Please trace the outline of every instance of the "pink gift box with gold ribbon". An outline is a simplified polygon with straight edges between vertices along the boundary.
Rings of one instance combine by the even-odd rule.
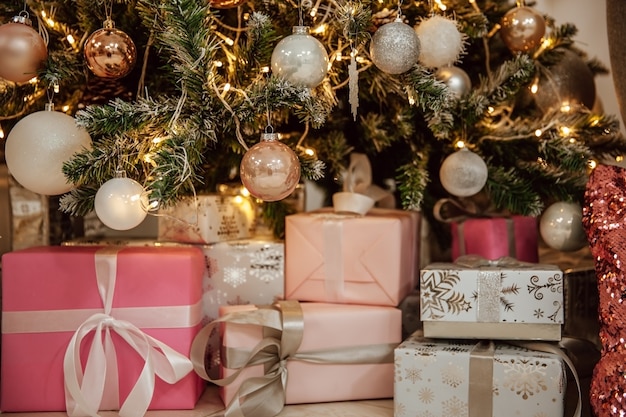
[[[511,257],[521,261],[534,263],[538,262],[538,233],[537,220],[534,216],[514,216],[506,217],[468,218],[463,221],[451,223],[452,241],[451,251],[453,261],[463,255],[478,255],[493,260],[503,257]]]
[[[195,344],[192,355],[197,372],[204,374],[202,360],[207,337],[214,328],[222,328],[222,380],[212,381],[221,386],[220,395],[228,407],[226,415],[251,417],[278,414],[285,404],[312,403],[364,399],[390,398],[393,394],[393,351],[401,341],[401,311],[394,307],[288,301],[280,301],[272,306],[226,306],[221,308],[222,316],[203,329]]]
[[[202,392],[203,382],[194,372],[189,358],[191,343],[201,327],[202,310],[201,301],[204,258],[200,249],[192,247],[35,247],[3,255],[2,365],[0,386],[0,410],[5,411],[67,411],[69,416],[93,414],[100,410],[120,410],[120,415],[142,416],[146,409],[193,409]]]

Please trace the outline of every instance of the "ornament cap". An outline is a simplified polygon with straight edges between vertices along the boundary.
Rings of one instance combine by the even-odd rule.
[[[55,111],[55,107],[53,102],[47,102],[49,103],[45,103],[45,111]]]
[[[14,23],[18,23],[27,25],[32,27],[32,21],[27,14],[21,14],[15,16],[11,18],[11,22]]]
[[[309,26],[293,26],[292,31],[293,34],[309,34],[310,28]]]
[[[103,23],[103,28],[106,29],[111,29],[115,28],[115,24],[114,21],[109,18],[110,19],[106,19]]]
[[[274,141],[279,139],[278,134],[279,133],[269,132],[265,132],[261,134],[261,141]]]

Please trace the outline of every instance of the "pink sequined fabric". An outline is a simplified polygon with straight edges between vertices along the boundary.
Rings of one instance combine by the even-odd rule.
[[[615,416],[626,416],[626,265],[622,265],[626,260],[626,169],[614,166],[599,165],[592,173],[587,184],[583,209],[583,223],[594,259],[599,293],[600,340],[602,345],[602,356],[594,370],[590,391],[590,402],[596,417]]]

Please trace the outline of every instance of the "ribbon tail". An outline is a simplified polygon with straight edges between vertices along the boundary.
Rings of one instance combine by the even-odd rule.
[[[226,408],[224,413],[224,417],[274,417],[284,408],[285,400],[286,369],[281,365],[276,365],[280,368],[273,372],[261,377],[250,378],[243,382],[237,394]]]
[[[509,341],[508,343],[524,347],[525,348],[546,353],[551,353],[559,356],[566,364],[574,378],[577,386],[578,394],[578,399],[576,408],[573,417],[581,417],[582,413],[582,391],[579,377],[574,364],[568,356],[558,347],[549,343],[535,342],[517,342]]]

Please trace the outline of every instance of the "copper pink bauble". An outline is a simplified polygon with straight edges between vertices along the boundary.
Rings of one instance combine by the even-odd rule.
[[[546,24],[544,18],[537,12],[531,8],[523,6],[514,8],[508,11],[502,18],[501,23],[500,35],[506,46],[513,52],[527,52],[539,46],[542,40],[546,30]]]
[[[5,156],[8,169],[17,182],[27,189],[36,193],[44,195],[58,195],[68,192],[73,188],[73,184],[68,181],[63,172],[63,164],[75,154],[91,147],[91,138],[86,130],[77,126],[74,118],[64,113],[55,111],[50,109],[30,114],[19,121],[10,131],[5,144]]]
[[[26,82],[37,76],[37,72],[43,65],[48,55],[47,47],[45,42],[38,32],[29,24],[30,20],[22,17],[16,17],[13,21],[0,26],[0,78],[17,83],[21,83]]]
[[[243,157],[240,166],[240,174],[243,185],[247,188],[251,195],[265,201],[276,201],[284,199],[292,193],[300,181],[300,164],[297,156],[292,149],[278,140],[278,135],[274,133],[264,133],[261,137],[261,141],[250,148]]]
[[[97,76],[103,78],[114,79],[121,78],[129,74],[135,66],[137,54],[135,45],[132,39],[124,32],[113,27],[113,22],[107,21],[102,29],[97,30],[90,35],[85,44],[84,49],[84,53],[89,69]]]

